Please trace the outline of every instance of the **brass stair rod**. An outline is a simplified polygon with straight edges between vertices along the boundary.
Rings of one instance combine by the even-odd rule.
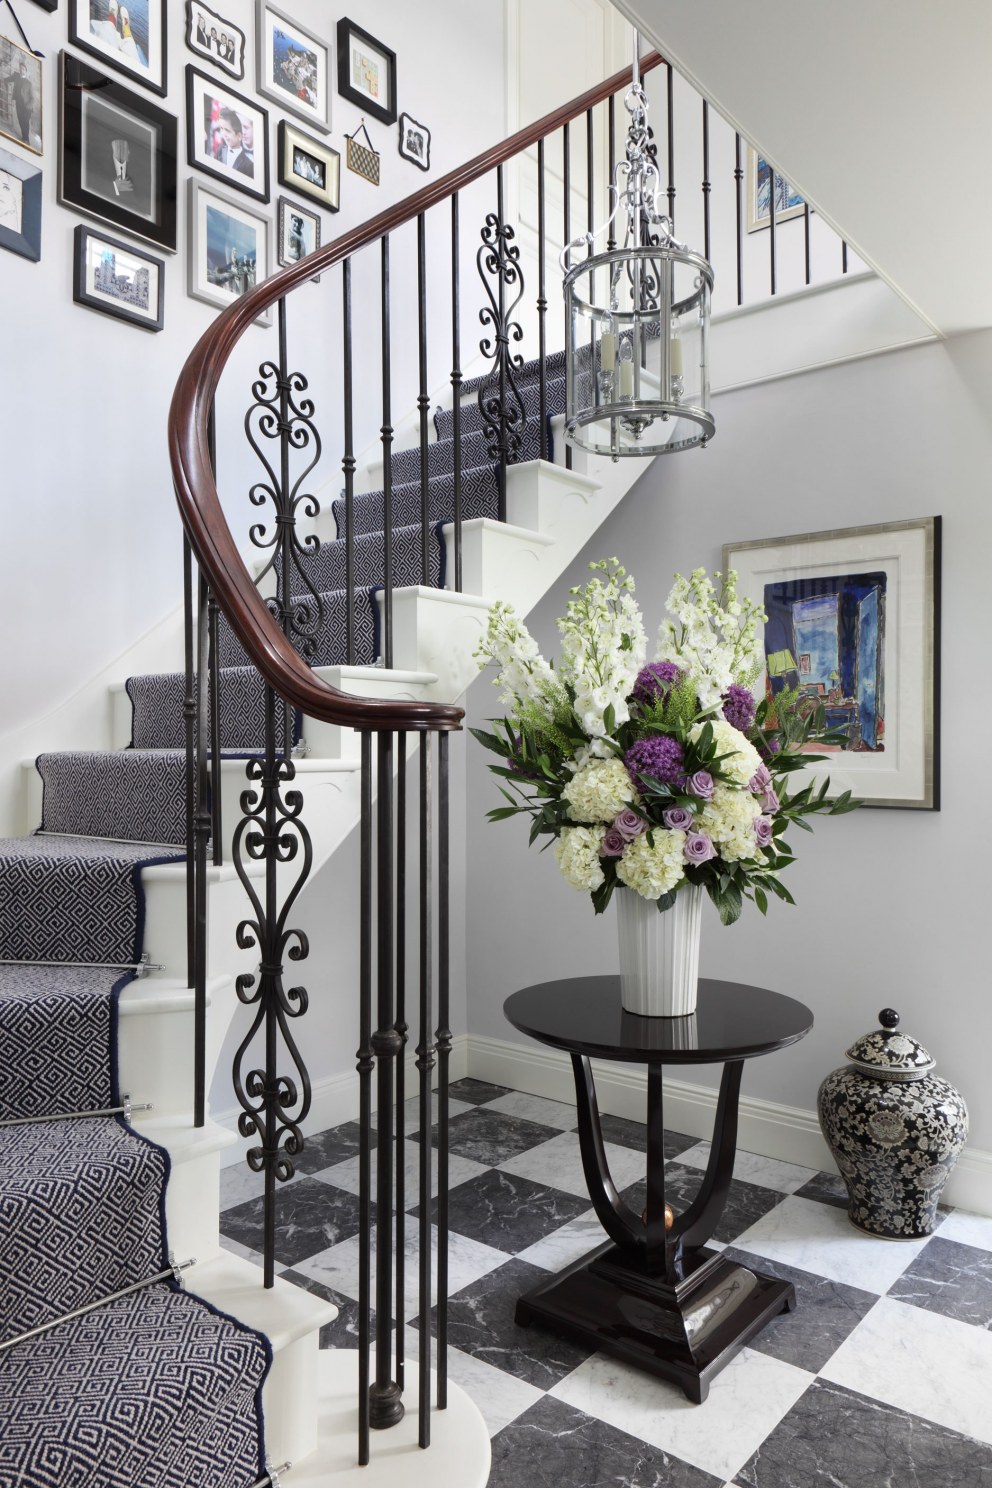
[[[152,1276],[99,1299],[7,1340],[0,1342],[0,1352],[40,1335],[66,1322],[76,1319],[155,1283],[172,1277],[181,1283],[181,1273],[196,1264],[195,1256],[184,1262],[172,1265]]]

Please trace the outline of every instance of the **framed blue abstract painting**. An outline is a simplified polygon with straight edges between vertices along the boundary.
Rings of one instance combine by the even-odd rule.
[[[825,725],[844,741],[826,746],[810,743],[809,752],[828,756],[808,772],[814,778],[830,777],[832,795],[848,789],[870,806],[939,810],[939,685],[940,517],[724,545],[722,566],[738,571],[740,593],[763,605],[767,618],[764,631],[765,673],[754,689],[765,697],[771,717],[780,711],[823,709]]]

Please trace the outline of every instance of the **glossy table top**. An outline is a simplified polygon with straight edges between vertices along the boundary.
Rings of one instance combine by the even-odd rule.
[[[620,975],[614,974],[557,980],[525,988],[511,995],[504,1004],[504,1014],[514,1027],[543,1043],[581,1055],[635,1063],[709,1063],[743,1059],[771,1052],[803,1038],[814,1025],[811,1011],[795,999],[767,989],[727,981],[700,978],[696,1013],[682,1018],[643,1017],[623,1011],[620,1001]]]

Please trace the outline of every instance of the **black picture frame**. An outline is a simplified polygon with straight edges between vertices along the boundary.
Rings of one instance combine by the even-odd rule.
[[[239,27],[206,5],[198,3],[194,0],[186,0],[187,24],[185,42],[188,49],[198,57],[216,67],[237,81],[243,80],[245,75],[246,34]],[[230,38],[231,32],[237,38],[232,59],[225,58],[210,48],[208,36],[202,44],[197,37],[198,29],[194,17],[198,20],[205,15],[209,17],[214,31],[220,30],[220,35]]]
[[[4,149],[0,149],[0,247],[36,262],[41,258],[42,189],[42,171],[40,166],[36,166],[12,154]],[[20,197],[16,209],[11,212],[3,199],[11,192]],[[21,186],[18,193],[5,177],[11,177]]]
[[[430,168],[430,154],[431,130],[404,112],[399,117],[399,138],[398,147],[400,156],[427,172]]]
[[[152,332],[162,331],[164,323],[164,296],[165,262],[123,241],[109,237],[80,223],[74,233],[73,280],[73,302]],[[123,277],[115,272],[119,258],[126,266],[135,266],[135,280],[143,269],[147,275],[147,310],[141,310],[140,290],[130,298],[118,281]],[[112,256],[111,270],[106,288],[102,288],[100,271],[90,274],[91,256],[94,249],[103,250],[103,257]]]
[[[202,72],[191,63],[186,68],[187,164],[218,181],[263,203],[268,203],[270,198],[268,135],[268,111],[256,102],[234,91],[224,81]],[[241,118],[245,134],[234,165],[220,160],[207,152],[202,142],[203,119],[197,116],[197,103],[208,99]],[[250,119],[253,134],[251,147],[247,140],[247,127]]]
[[[329,211],[338,211],[340,204],[341,157],[339,152],[284,120],[280,120],[278,134],[278,180],[280,184],[309,198]],[[312,166],[317,178],[313,179],[297,168],[301,164],[301,160]]]
[[[50,13],[56,11],[60,0],[34,0],[34,3]]]
[[[58,202],[111,225],[173,253],[177,245],[177,166],[178,120],[142,93],[138,93],[64,50],[59,57],[59,101]],[[84,158],[84,121],[87,151]]]
[[[337,27],[338,93],[359,107],[366,114],[386,124],[394,123],[397,117],[396,98],[396,53],[348,18],[341,18]],[[373,90],[360,87],[353,81],[351,65],[353,42],[362,42],[374,55],[371,61],[382,63],[385,72],[388,98],[387,104],[382,104]]]
[[[277,199],[277,225],[276,232],[277,261],[280,266],[289,266],[320,247],[322,226],[319,214],[289,198],[281,196]],[[295,227],[293,218],[301,220],[302,233]],[[320,282],[320,274],[313,277],[315,283]],[[308,223],[310,231],[305,231]]]
[[[101,14],[111,8],[117,17],[113,28],[123,27],[126,15],[130,32],[129,0],[69,0],[68,39],[72,45],[94,57],[104,66],[111,68],[161,97],[165,97],[168,90],[168,45],[167,0],[131,0],[139,34],[119,37],[117,41],[103,34],[109,23],[109,16]],[[139,24],[138,4],[145,8]],[[94,6],[99,6],[100,13],[94,17]],[[140,51],[142,41],[146,52]]]

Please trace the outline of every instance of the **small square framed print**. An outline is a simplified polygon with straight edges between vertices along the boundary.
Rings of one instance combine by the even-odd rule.
[[[42,176],[41,169],[0,148],[0,247],[37,262],[41,255]]]
[[[340,154],[322,142],[309,136],[284,120],[279,123],[278,146],[278,179],[280,184],[307,196],[328,210],[338,211],[340,199]]]
[[[230,20],[196,0],[186,0],[187,18],[186,44],[189,49],[236,80],[244,78],[246,39],[244,32]]]
[[[266,110],[229,88],[227,84],[205,74],[190,64],[186,68],[187,94],[187,130],[188,164],[263,202],[269,202],[268,115]]]
[[[21,147],[39,155],[43,154],[43,111],[41,58],[4,35],[0,35],[0,134],[14,141]]]
[[[396,96],[396,53],[346,17],[338,21],[337,36],[338,58],[338,92],[371,116],[386,124],[394,123],[397,117]]]
[[[96,57],[102,64],[125,74],[131,79],[161,96],[167,94],[167,0],[69,0],[68,39],[74,45]]]
[[[771,215],[772,185],[774,179],[775,222],[777,226],[790,219],[804,214],[806,206],[804,198],[778,173],[773,171],[768,161],[757,153],[753,146],[748,145],[747,163],[748,167],[747,229],[749,233],[770,227]]]
[[[408,113],[402,113],[399,119],[399,152],[402,157],[410,161],[426,172],[430,169],[430,152],[431,132],[427,127],[417,122]]]
[[[321,246],[321,221],[319,215],[286,197],[279,197],[277,223],[277,258],[280,266],[288,266],[295,263]],[[316,275],[313,282],[319,282],[320,275]]]
[[[80,224],[74,231],[73,300],[77,303],[154,332],[163,329],[164,287],[164,261]]]
[[[189,180],[188,241],[188,291],[190,296],[224,309],[267,277],[271,271],[271,225],[269,219],[257,210],[194,179]],[[272,325],[271,307],[256,319],[258,324]]]
[[[327,132],[330,128],[330,97],[331,47],[329,43],[267,0],[257,0],[256,61],[258,90],[282,109],[295,114],[320,131]]]

